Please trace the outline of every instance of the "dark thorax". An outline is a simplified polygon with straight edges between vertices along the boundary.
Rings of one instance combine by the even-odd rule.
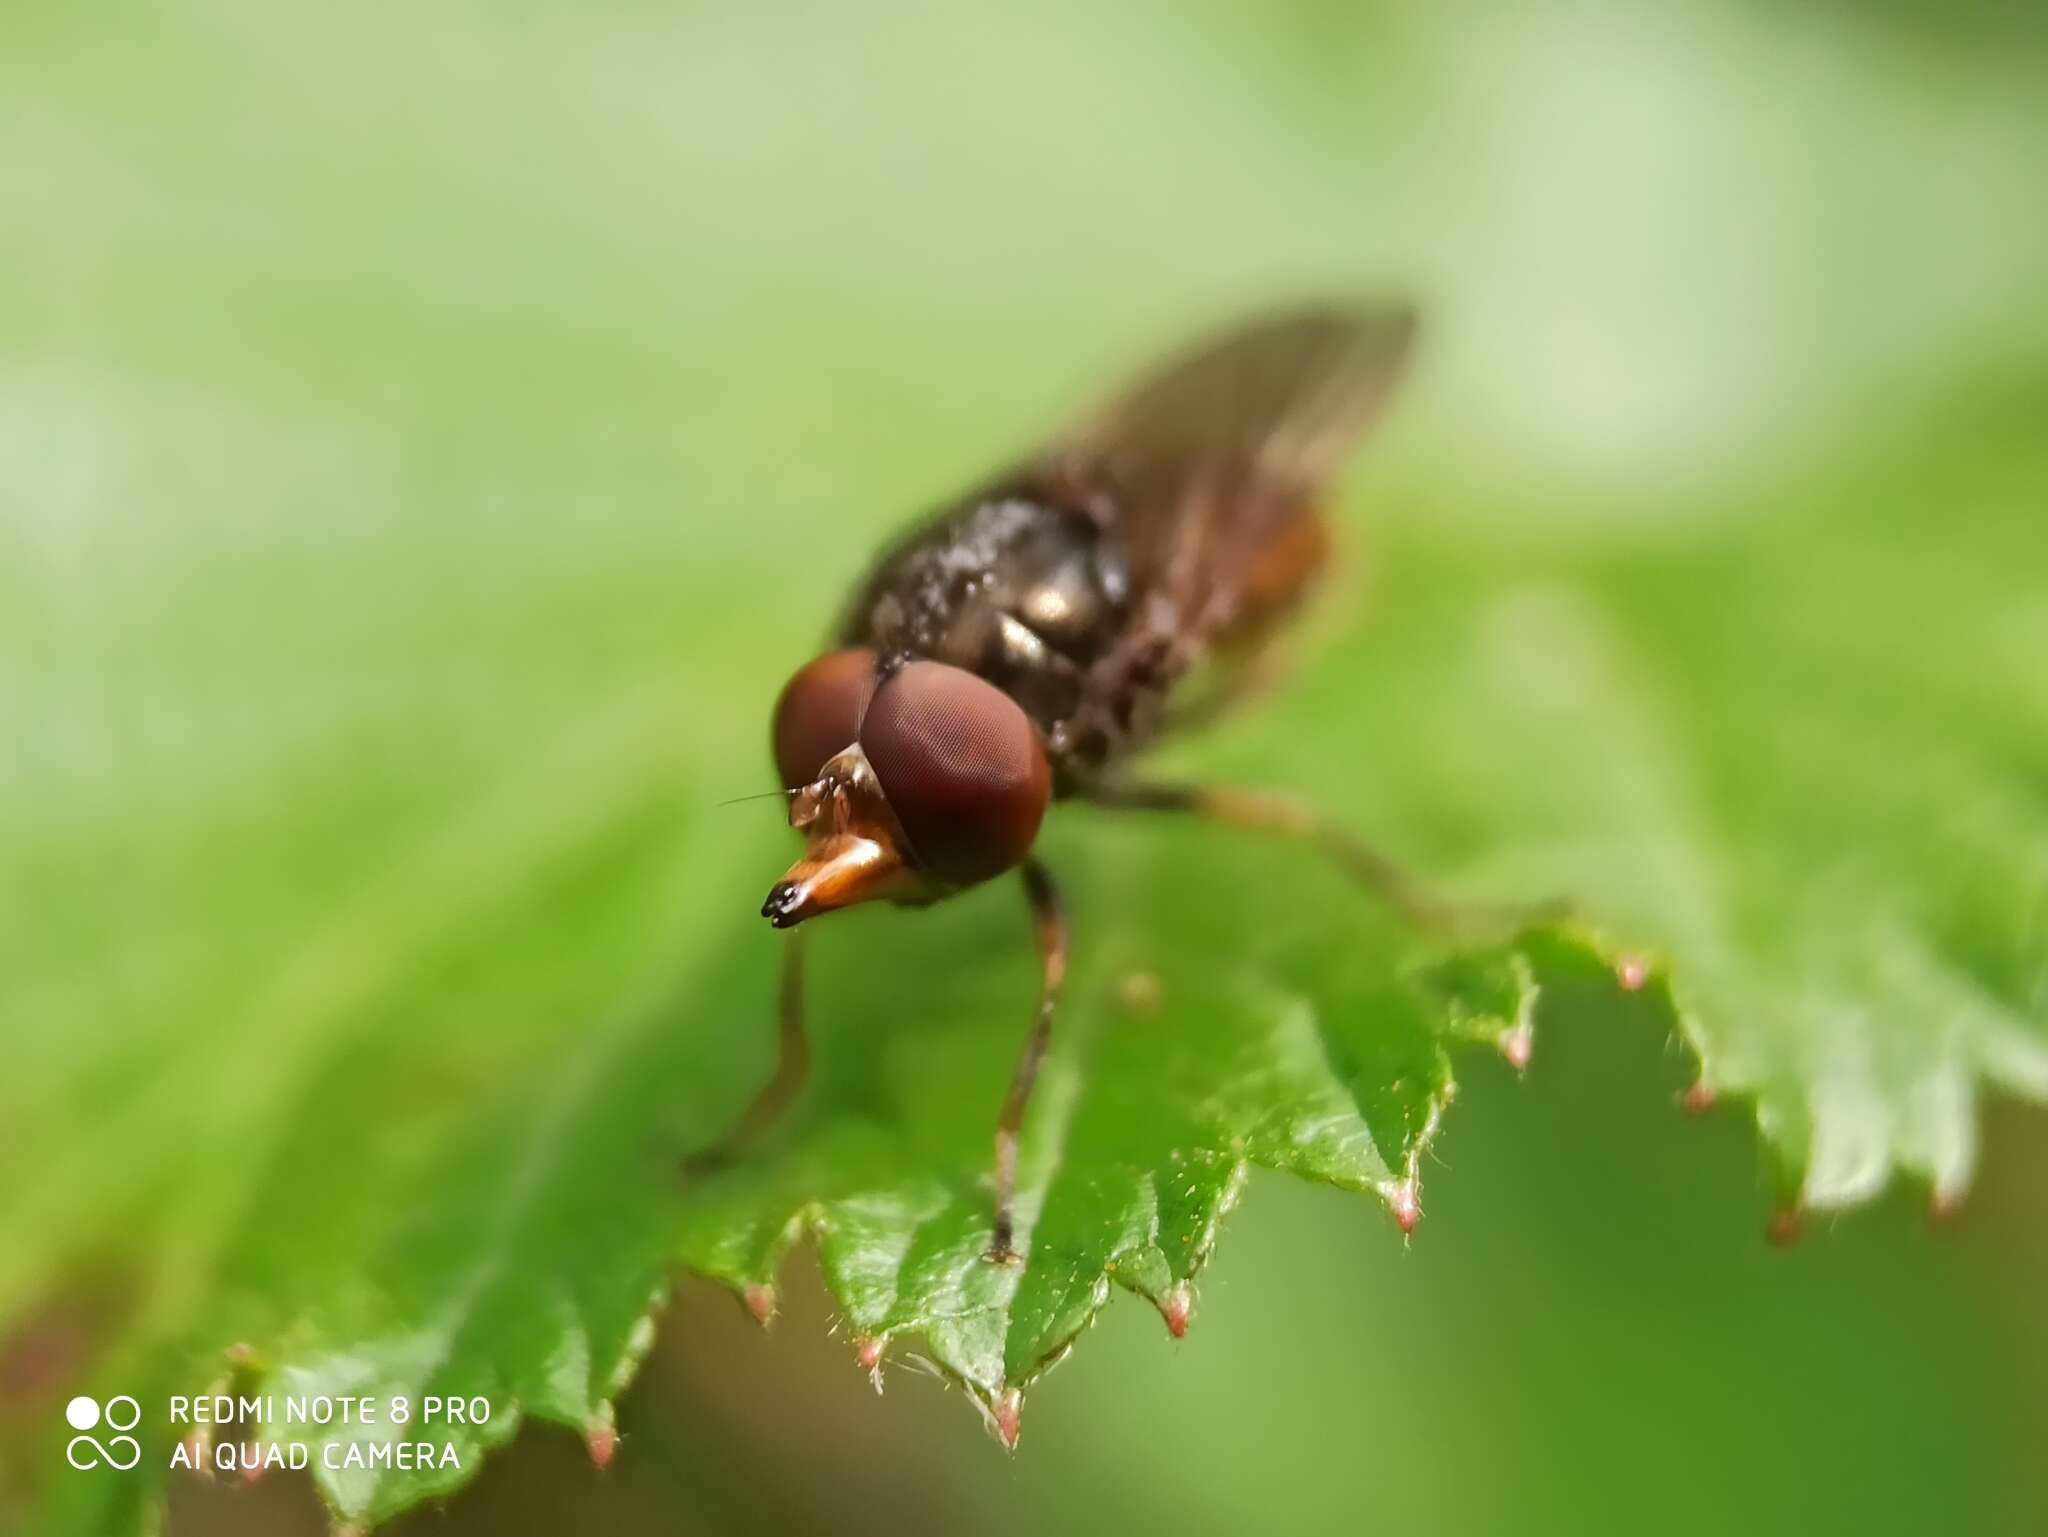
[[[1133,600],[1127,565],[1097,516],[1030,496],[997,494],[978,498],[930,525],[885,558],[858,597],[843,636],[847,643],[871,645],[884,659],[918,657],[945,662],[977,674],[1009,693],[1044,731],[1050,753],[1063,782],[1098,768],[1132,739],[1141,712],[1125,695],[1125,657]]]

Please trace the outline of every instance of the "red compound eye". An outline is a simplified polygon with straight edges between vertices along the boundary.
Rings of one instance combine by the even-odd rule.
[[[922,661],[907,664],[874,692],[859,737],[880,787],[910,843],[918,864],[947,881],[963,885],[985,880],[1018,864],[1031,849],[1050,799],[1051,773],[1036,726],[1010,696],[975,675],[944,664]]]
[[[877,658],[871,650],[855,649],[828,653],[805,665],[792,677],[779,698],[773,718],[772,739],[778,770],[785,788],[800,788],[813,782],[828,760],[856,743],[861,721],[877,685]]]

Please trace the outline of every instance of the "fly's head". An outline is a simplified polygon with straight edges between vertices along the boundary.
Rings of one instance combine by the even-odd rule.
[[[925,903],[1012,869],[1029,854],[1050,799],[1052,774],[1037,727],[1011,697],[970,672],[936,662],[912,661],[885,672],[870,649],[830,652],[797,671],[777,703],[773,731],[774,756],[790,799],[790,823],[806,835],[806,851],[771,891],[762,912],[778,929],[867,900]]]

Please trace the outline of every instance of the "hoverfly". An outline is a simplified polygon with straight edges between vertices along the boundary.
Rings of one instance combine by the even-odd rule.
[[[1255,321],[1166,364],[1052,445],[947,506],[885,551],[854,594],[829,650],[796,670],[774,709],[771,746],[804,853],[773,887],[761,911],[778,930],[869,900],[919,907],[1019,870],[1043,963],[1039,1006],[995,1123],[992,1261],[1015,1262],[1013,1207],[1019,1129],[1049,1040],[1069,954],[1069,925],[1053,878],[1031,851],[1050,804],[1071,798],[1129,810],[1182,812],[1304,838],[1402,910],[1428,922],[1444,912],[1391,862],[1304,803],[1283,796],[1143,781],[1127,767],[1139,748],[1229,699],[1274,629],[1300,601],[1330,550],[1320,503],[1335,469],[1378,414],[1401,370],[1416,327],[1406,307],[1311,308]],[[798,935],[785,953],[779,1068],[713,1158],[719,1162],[774,1123],[807,1071]],[[1184,703],[1175,688],[1202,660],[1215,660],[1219,677],[1206,699]]]

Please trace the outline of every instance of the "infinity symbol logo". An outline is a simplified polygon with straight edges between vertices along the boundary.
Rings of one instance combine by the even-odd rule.
[[[142,1457],[138,1439],[124,1434],[111,1436],[104,1442],[90,1435],[80,1434],[70,1439],[66,1449],[67,1460],[74,1469],[85,1470],[104,1464],[121,1471],[134,1470]],[[93,1398],[82,1395],[72,1399],[66,1407],[66,1421],[77,1431],[90,1431],[104,1421],[107,1428],[116,1431],[130,1431],[139,1424],[141,1413],[138,1401],[129,1395],[118,1395],[108,1400],[104,1408]]]

